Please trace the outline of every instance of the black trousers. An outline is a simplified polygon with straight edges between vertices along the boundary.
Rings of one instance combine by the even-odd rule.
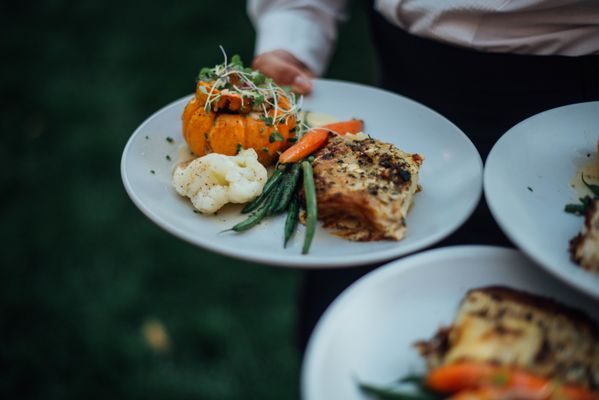
[[[450,120],[465,132],[475,145],[484,161],[495,142],[511,127],[526,118],[543,111],[568,104],[599,99],[599,56],[570,57],[560,56],[536,56],[479,52],[413,36],[394,26],[377,13],[372,12],[371,19],[372,37],[378,57],[379,85],[383,88],[413,99],[435,110]],[[352,282],[379,265],[355,268],[305,271],[300,308],[299,342],[304,347],[319,317],[334,298]],[[471,217],[458,231],[434,247],[461,244],[488,244],[512,246],[494,221],[483,199]]]

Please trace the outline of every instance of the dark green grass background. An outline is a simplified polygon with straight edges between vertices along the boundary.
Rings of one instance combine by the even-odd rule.
[[[0,6],[1,89],[0,204],[0,364],[4,365],[0,378],[0,399],[289,399],[298,397],[301,354],[296,342],[297,301],[303,275],[298,271],[251,264],[204,251],[172,237],[145,218],[133,205],[122,187],[119,168],[121,153],[130,134],[146,117],[164,105],[193,91],[198,68],[222,61],[218,45],[251,61],[254,33],[242,2],[182,1],[43,1],[33,2],[3,2]],[[362,4],[352,3],[351,19],[342,26],[339,45],[327,77],[363,82],[372,82],[372,56]],[[152,351],[142,336],[142,327],[148,320],[160,321],[171,342],[166,351]]]

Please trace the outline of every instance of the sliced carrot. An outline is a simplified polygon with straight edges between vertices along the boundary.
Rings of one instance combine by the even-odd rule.
[[[297,162],[304,158],[325,145],[328,139],[329,131],[322,129],[312,129],[304,134],[298,141],[297,143],[290,147],[280,155],[279,160],[280,163],[292,163]]]
[[[498,400],[504,398],[506,394],[505,390],[501,390],[496,388],[483,387],[479,388],[470,390],[463,390],[451,396],[448,400]]]
[[[565,387],[552,389],[550,386],[533,390],[520,388],[500,388],[488,386],[484,386],[479,388],[459,391],[451,396],[448,400],[491,400],[522,399],[547,400],[553,399],[572,400],[597,400],[597,396],[589,391],[579,388],[575,388],[576,392],[572,392],[572,387]]]
[[[284,163],[293,163],[301,160],[319,149],[325,145],[331,132],[342,135],[349,133],[357,133],[363,131],[363,121],[358,119],[354,119],[346,121],[338,122],[311,129],[307,132],[292,146],[282,153],[279,158],[279,162]]]
[[[430,372],[427,377],[427,386],[436,391],[447,393],[456,392],[466,389],[477,387],[497,370],[492,364],[480,363],[461,362],[459,363],[449,364],[435,369]]]
[[[350,120],[342,121],[324,125],[320,127],[316,127],[315,129],[325,129],[331,132],[342,135],[349,133],[356,134],[354,133],[362,132],[364,128],[364,124],[363,120],[357,119],[352,119]]]
[[[558,395],[562,398],[574,400],[597,400],[599,397],[598,395],[587,390],[583,388],[572,386],[563,386],[557,389]]]
[[[526,393],[535,398],[548,399],[553,395],[570,400],[597,400],[597,395],[584,388],[568,385],[561,385],[553,384],[550,380],[518,369],[499,366],[487,363],[473,362],[460,362],[443,366],[431,371],[427,377],[427,385],[433,390],[445,393],[453,393],[458,392],[454,400],[472,398],[473,393],[480,389],[482,395],[483,391],[488,397],[478,397],[482,399],[487,398],[491,400],[502,398],[499,393]],[[497,393],[499,395],[494,398],[493,393]],[[464,392],[462,397],[460,392]]]

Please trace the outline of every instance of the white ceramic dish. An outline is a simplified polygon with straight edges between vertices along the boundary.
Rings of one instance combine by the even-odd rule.
[[[484,182],[485,195],[491,211],[501,228],[512,241],[538,263],[557,276],[572,285],[594,296],[599,298],[599,274],[593,274],[578,267],[570,260],[568,250],[569,242],[581,229],[584,219],[564,212],[564,206],[568,203],[577,202],[577,195],[569,185],[578,168],[590,159],[597,159],[596,147],[599,136],[599,101],[571,105],[550,110],[534,116],[518,124],[505,133],[495,145],[490,153],[485,165]]]
[[[227,206],[215,216],[206,216],[193,213],[191,203],[177,194],[170,184],[171,174],[176,162],[177,147],[183,142],[180,132],[180,115],[189,97],[181,99],[165,107],[147,119],[132,135],[123,152],[121,168],[123,182],[130,197],[142,212],[161,227],[178,237],[204,248],[238,258],[274,265],[312,267],[352,266],[373,263],[397,257],[429,246],[449,235],[465,221],[478,202],[482,191],[482,164],[479,154],[466,136],[453,124],[432,110],[411,100],[379,89],[357,84],[325,80],[316,80],[313,94],[304,100],[304,109],[330,114],[340,119],[355,117],[364,119],[366,132],[380,140],[393,143],[403,150],[423,154],[425,159],[421,172],[422,192],[418,193],[407,220],[408,233],[404,240],[361,243],[347,241],[330,235],[323,228],[318,228],[309,255],[300,255],[304,232],[302,225],[286,249],[282,247],[284,216],[269,219],[246,233],[219,233],[245,218],[239,214],[239,206]],[[173,138],[173,143],[166,141],[167,137]]]
[[[408,374],[421,374],[426,371],[424,363],[413,347],[415,341],[432,337],[440,326],[451,324],[460,301],[469,289],[492,285],[503,285],[537,294],[547,294],[564,303],[585,310],[595,319],[599,318],[598,304],[590,298],[566,286],[533,264],[522,253],[513,249],[485,246],[456,246],[432,250],[395,261],[364,276],[343,292],[326,311],[318,323],[310,339],[303,362],[301,382],[302,398],[308,400],[342,399],[347,400],[368,400],[357,388],[356,379],[379,385],[387,385]]]

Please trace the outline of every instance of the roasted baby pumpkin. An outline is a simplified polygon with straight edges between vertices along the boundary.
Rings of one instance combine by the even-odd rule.
[[[283,91],[277,91],[277,108],[268,107],[252,108],[252,100],[239,94],[215,89],[210,82],[199,81],[197,85],[196,93],[186,106],[182,115],[182,132],[185,140],[192,151],[199,156],[214,152],[227,155],[236,155],[240,149],[252,148],[257,152],[259,160],[263,165],[273,164],[279,153],[289,147],[294,136],[296,122],[295,115],[287,112],[290,106],[289,100]]]

